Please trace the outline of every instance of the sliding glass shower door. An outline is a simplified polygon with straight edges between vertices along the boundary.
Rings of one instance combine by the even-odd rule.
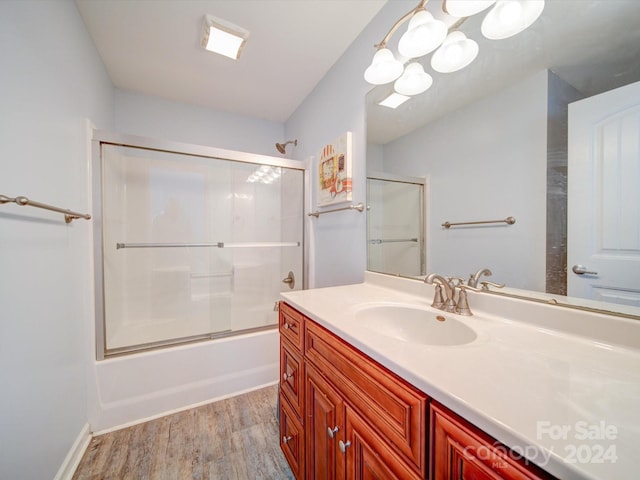
[[[105,354],[251,331],[277,325],[277,314],[274,308],[282,289],[301,288],[303,275],[303,206],[304,170],[273,165],[199,156],[103,143],[101,149],[103,314],[104,346]],[[296,282],[282,282],[291,275]]]
[[[367,270],[405,276],[420,276],[425,274],[425,226],[424,209],[425,183],[424,179],[384,174],[367,177]]]

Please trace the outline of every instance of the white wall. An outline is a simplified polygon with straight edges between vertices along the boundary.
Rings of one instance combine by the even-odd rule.
[[[115,99],[115,129],[122,133],[195,144],[252,153],[281,157],[275,147],[275,143],[284,141],[284,125],[280,123],[246,117],[155,97],[117,89]],[[285,158],[297,158],[295,148],[289,145]]]
[[[52,479],[87,421],[87,399],[85,375],[90,346],[88,331],[93,321],[91,298],[91,221],[77,220],[67,226],[62,215],[33,208],[8,204],[0,206],[0,386],[0,479]],[[9,196],[25,195],[35,200],[83,212],[90,211],[88,183],[88,157],[85,119],[89,118],[100,128],[112,128],[113,89],[74,3],[70,1],[4,1],[0,2],[0,105],[0,193]]]
[[[318,153],[324,146],[346,131],[353,131],[353,204],[366,203],[366,119],[365,96],[370,87],[364,80],[363,75],[375,52],[373,45],[379,42],[387,31],[391,23],[415,6],[415,2],[394,1],[386,4],[285,124],[285,137],[298,139],[296,158],[314,157],[313,169],[314,177],[311,208],[315,210],[316,170]],[[308,217],[310,236],[310,286],[320,287],[362,282],[366,266],[366,214],[355,211],[345,211],[323,215],[318,218]]]
[[[404,159],[385,162],[385,172],[429,178],[427,260],[429,272],[468,278],[469,274],[487,266],[494,272],[491,280],[517,288],[544,291],[545,280],[547,135],[547,99],[548,75],[546,69],[487,98],[480,100],[384,146],[384,159]],[[516,225],[468,228],[462,227],[443,229],[441,223],[501,219],[509,216],[516,217]]]

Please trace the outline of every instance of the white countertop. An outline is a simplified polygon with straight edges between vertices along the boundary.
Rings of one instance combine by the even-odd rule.
[[[339,336],[484,431],[560,479],[635,479],[640,471],[640,349],[633,346],[640,337],[640,322],[598,314],[572,311],[555,306],[537,305],[525,301],[503,300],[492,295],[469,292],[469,304],[475,315],[468,317],[431,310],[436,314],[451,316],[471,327],[479,336],[474,342],[455,346],[431,346],[394,339],[362,326],[354,315],[358,309],[375,304],[400,304],[429,308],[433,295],[433,287],[417,281],[367,273],[363,284],[282,293],[282,297],[292,306]],[[500,312],[509,312],[509,318],[500,318]]]

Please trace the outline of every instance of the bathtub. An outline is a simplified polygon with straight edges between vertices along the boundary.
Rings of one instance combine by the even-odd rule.
[[[178,411],[274,384],[278,381],[279,367],[279,339],[277,326],[269,330],[127,355],[93,362],[89,376],[89,424],[94,435],[145,421]]]

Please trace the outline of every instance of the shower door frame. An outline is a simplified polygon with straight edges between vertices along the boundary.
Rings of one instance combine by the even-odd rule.
[[[110,145],[144,149],[158,152],[179,154],[258,165],[266,165],[302,171],[303,175],[303,187],[302,249],[302,289],[306,289],[308,284],[308,226],[304,212],[308,211],[311,204],[310,195],[310,159],[301,161],[205,146],[112,132],[104,130],[94,129],[91,144],[91,174],[93,237],[95,325],[95,354],[98,361],[124,354],[147,351],[151,349],[181,345],[191,342],[202,341],[229,336],[246,334],[258,331],[277,329],[277,323],[264,327],[259,327],[226,334],[206,334],[172,340],[168,340],[117,349],[107,352],[106,343],[105,305],[103,261],[103,233],[102,222],[103,218],[102,203],[102,145]]]
[[[376,180],[409,184],[418,185],[422,187],[421,204],[422,213],[419,218],[419,229],[422,238],[419,245],[420,257],[420,269],[425,276],[428,271],[428,264],[429,256],[427,251],[427,247],[429,243],[427,226],[429,214],[428,208],[429,204],[428,198],[429,192],[429,176],[417,177],[401,175],[386,172],[376,171],[371,171],[366,174],[367,190],[367,204],[369,204],[368,191],[368,180]],[[367,232],[366,236],[367,244],[367,268],[369,263],[369,226],[367,217]],[[375,272],[378,273],[385,273],[395,275],[394,273],[386,272]]]

